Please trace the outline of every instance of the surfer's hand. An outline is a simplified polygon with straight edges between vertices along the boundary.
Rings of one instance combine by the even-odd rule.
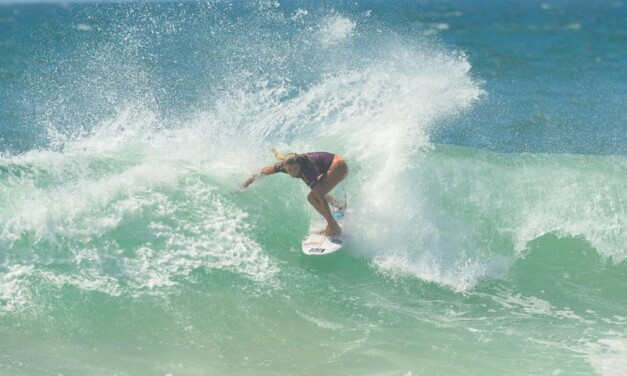
[[[243,189],[245,189],[255,180],[255,176],[252,176],[246,180],[242,185]]]
[[[260,172],[253,175],[245,181],[242,185],[243,188],[245,189],[256,180],[257,180],[265,176],[266,175],[265,168],[263,168]]]

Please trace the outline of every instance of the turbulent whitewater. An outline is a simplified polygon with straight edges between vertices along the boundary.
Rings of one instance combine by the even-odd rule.
[[[0,375],[127,375],[286,374],[518,374],[619,375],[627,372],[627,191],[626,124],[625,57],[616,52],[627,36],[619,24],[627,8],[618,2],[522,2],[509,5],[490,2],[409,3],[215,2],[0,4],[0,85],[8,89],[0,95]],[[307,186],[286,176],[269,176],[242,192],[239,184],[262,166],[273,163],[272,146],[283,152],[330,151],[346,157],[351,174],[337,190],[347,197],[351,213],[344,224],[353,238],[339,253],[320,258],[304,257],[299,244],[316,215],[306,202]]]

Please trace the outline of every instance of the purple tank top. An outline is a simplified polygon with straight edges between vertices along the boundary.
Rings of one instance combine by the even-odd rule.
[[[311,165],[300,165],[300,172],[298,176],[312,189],[317,184],[319,176],[327,173],[333,161],[335,154],[326,152],[309,152],[304,154],[312,161]],[[280,172],[287,173],[283,165],[283,162],[278,162],[274,168],[275,172]]]

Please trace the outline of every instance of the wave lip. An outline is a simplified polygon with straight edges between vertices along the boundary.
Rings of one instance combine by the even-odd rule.
[[[559,238],[580,238],[592,247],[603,260],[611,259],[614,267],[623,263],[627,255],[624,245],[627,241],[627,209],[622,192],[627,183],[624,157],[533,154],[499,154],[475,149],[443,145],[436,145],[418,154],[405,169],[398,169],[385,184],[362,187],[372,199],[358,203],[359,213],[353,225],[360,236],[358,253],[370,258],[375,266],[386,273],[410,275],[428,281],[433,281],[460,291],[472,289],[480,280],[505,277],[513,265],[531,252],[549,252],[556,242],[534,241],[550,234]]]

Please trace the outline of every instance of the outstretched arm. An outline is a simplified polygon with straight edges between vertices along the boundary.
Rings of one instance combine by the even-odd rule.
[[[256,180],[257,180],[267,175],[270,175],[275,173],[275,166],[273,165],[269,165],[262,168],[259,173],[254,174],[250,177],[243,183],[243,187],[246,188]]]

